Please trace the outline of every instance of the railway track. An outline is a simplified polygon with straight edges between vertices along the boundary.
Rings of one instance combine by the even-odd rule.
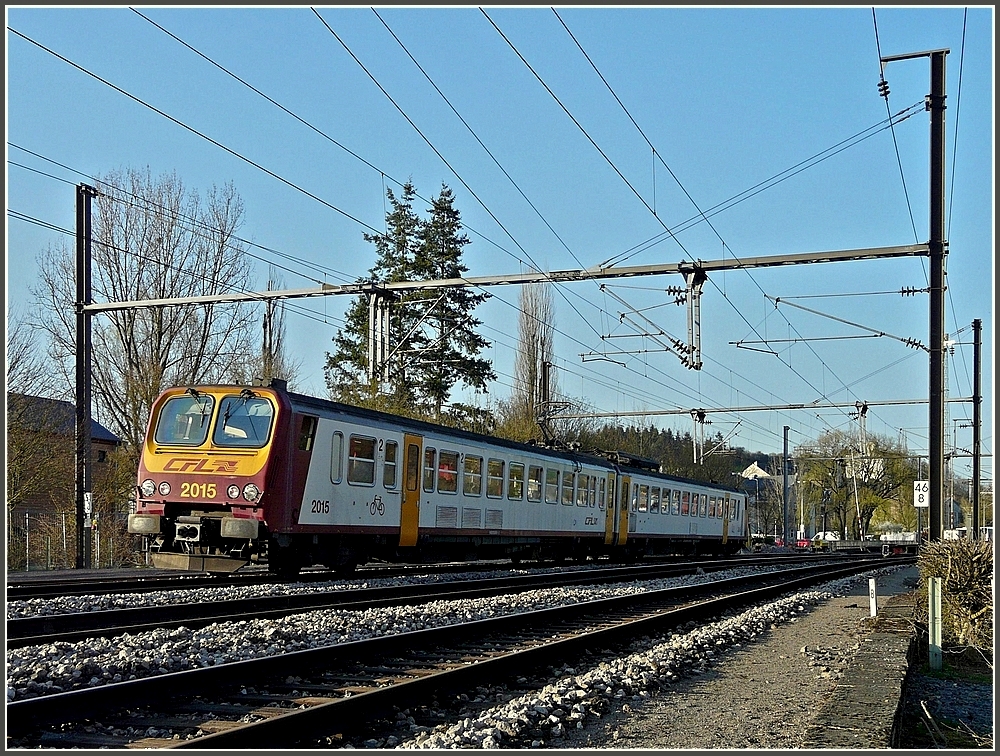
[[[421,705],[437,696],[523,676],[537,667],[610,648],[633,639],[774,598],[786,592],[872,568],[912,562],[912,558],[895,560],[878,558],[834,565],[816,565],[588,602],[405,633],[125,682],[7,703],[7,747],[109,747],[226,749],[231,748],[285,748],[295,745],[330,747],[349,735],[397,718],[400,710]]]
[[[278,618],[299,612],[333,608],[359,609],[408,603],[413,604],[444,598],[474,598],[549,587],[655,579],[693,573],[698,570],[709,572],[730,569],[734,566],[732,559],[676,564],[665,563],[622,567],[597,567],[580,570],[517,575],[463,581],[459,583],[447,582],[275,595],[194,603],[160,604],[142,607],[62,614],[48,614],[6,620],[7,648],[77,641],[90,637],[108,637],[157,629],[170,629],[182,626],[194,629],[215,623],[247,618]],[[774,564],[774,560],[767,558],[750,558],[739,561],[739,566],[757,566]]]
[[[123,569],[111,571],[60,571],[54,575],[47,573],[8,573],[6,585],[7,600],[24,600],[86,595],[135,594],[195,588],[281,584],[290,582],[269,573],[263,566],[238,572],[225,574],[202,572],[176,572],[140,569]],[[522,562],[514,565],[508,560],[422,564],[393,564],[371,563],[360,566],[351,574],[346,575],[322,568],[305,568],[292,583],[301,584],[341,579],[370,579],[480,571],[550,568],[557,566],[552,562]],[[765,557],[758,555],[740,555],[727,558],[734,564],[767,558],[778,562],[811,558],[806,554],[772,554]],[[692,563],[690,558],[647,558],[640,564],[663,563]],[[609,565],[613,563],[603,561],[592,565]]]
[[[73,574],[50,578],[30,575],[9,574],[7,581],[7,600],[40,599],[67,596],[122,594],[138,594],[150,592],[212,587],[233,587],[253,585],[281,584],[289,582],[260,568],[237,573],[215,574],[206,572],[156,573],[136,569],[119,571],[112,575],[95,576],[91,573]],[[423,574],[446,574],[473,570],[510,569],[510,563],[485,562],[472,565],[465,563],[450,563],[427,565],[401,565],[371,564],[359,567],[348,577],[359,579],[408,576]],[[316,568],[301,571],[293,583],[309,583],[341,579],[346,576],[327,569]]]

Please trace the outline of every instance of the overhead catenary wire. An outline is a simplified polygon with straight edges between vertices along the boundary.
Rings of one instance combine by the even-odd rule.
[[[919,241],[911,204],[909,198],[897,140],[894,128],[890,128],[904,196],[915,241]],[[887,113],[891,115],[889,103],[889,88],[884,76],[884,66],[882,62],[876,13],[875,7],[872,7],[872,14],[877,54],[879,59],[880,76],[879,89],[884,99]]]
[[[44,45],[13,28],[8,26],[8,31],[109,87],[135,102],[167,119],[186,130],[263,172],[289,187],[307,196],[352,221],[377,234],[378,230],[367,223],[271,170],[160,109]]]
[[[188,228],[197,235],[209,238],[193,230],[199,227],[206,230],[211,230],[209,226],[184,214],[158,204],[149,199],[118,186],[13,143],[8,141],[8,145],[70,171],[96,184],[111,187],[118,193],[143,203],[143,210],[170,215],[189,224]],[[306,267],[311,267],[317,272],[348,282],[353,281],[357,278],[336,269],[322,267],[310,261],[302,259],[238,236],[234,235],[232,239]],[[322,280],[267,259],[248,252],[249,257],[269,264],[310,281],[321,284]],[[50,174],[12,160],[7,160],[9,164],[70,185],[75,185],[75,182]]]
[[[686,255],[691,258],[690,254],[674,233],[655,212],[587,132],[579,122],[560,100],[515,46],[483,9],[480,9],[499,34],[536,78],[543,87],[563,110],[633,192],[666,230]],[[553,8],[555,14],[564,27],[620,106],[626,113],[649,147],[657,154],[655,148],[602,74],[582,46]],[[735,306],[724,291],[713,281],[709,279],[712,284],[722,295],[744,321],[763,340],[763,336],[755,330],[753,325],[748,321],[739,308]],[[699,212],[701,217],[705,217],[700,208],[663,159],[659,156],[660,161],[678,184],[688,198]],[[790,363],[781,359],[780,355],[774,353],[775,357],[811,388],[817,390],[801,373],[793,368]],[[811,346],[807,344],[808,348],[824,367],[830,369]],[[709,222],[710,227],[726,248],[728,247],[716,228]],[[748,276],[761,293],[766,294],[751,274],[747,271]],[[740,259],[733,253],[734,260]],[[836,375],[831,369],[830,373]]]
[[[140,260],[153,263],[165,269],[171,270],[219,287],[225,283],[179,266],[173,265],[162,260],[98,240],[92,242],[115,252]],[[70,236],[75,237],[77,232],[14,210],[8,209],[7,213],[10,217]],[[345,322],[340,318],[333,316],[325,316],[321,318],[302,306],[287,301],[282,304],[293,312],[325,325],[331,325],[326,317],[332,317],[335,321]],[[246,289],[237,288],[236,292],[244,294],[256,293]]]

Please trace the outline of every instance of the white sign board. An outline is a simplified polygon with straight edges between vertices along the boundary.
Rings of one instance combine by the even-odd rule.
[[[919,508],[929,508],[929,480],[921,480],[913,482],[913,497],[914,507]]]

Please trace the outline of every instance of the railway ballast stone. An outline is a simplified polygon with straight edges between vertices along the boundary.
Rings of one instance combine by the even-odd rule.
[[[594,668],[580,675],[574,667],[566,665],[556,670],[560,678],[541,689],[515,698],[503,705],[462,720],[450,726],[439,726],[433,734],[404,741],[400,748],[460,748],[469,746],[506,748],[559,746],[570,731],[584,729],[588,719],[599,719],[615,706],[627,712],[631,701],[640,706],[654,692],[670,685],[677,679],[701,674],[718,661],[718,651],[751,642],[778,625],[794,621],[811,607],[831,598],[853,579],[846,579],[827,584],[820,590],[801,592],[703,626],[634,643],[636,650],[622,658],[599,662]]]

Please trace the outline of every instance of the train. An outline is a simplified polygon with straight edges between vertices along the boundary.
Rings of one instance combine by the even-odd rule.
[[[489,559],[575,561],[595,559],[631,561],[654,555],[679,554],[729,555],[747,544],[746,495],[735,488],[663,474],[657,463],[618,452],[602,452],[518,442],[291,392],[284,381],[273,380],[255,385],[202,385],[167,388],[153,402],[141,452],[134,505],[128,519],[128,532],[138,537],[149,564],[163,568],[230,573],[250,564],[266,562],[269,572],[292,579],[304,568],[319,564],[344,575],[370,560],[411,563]]]

